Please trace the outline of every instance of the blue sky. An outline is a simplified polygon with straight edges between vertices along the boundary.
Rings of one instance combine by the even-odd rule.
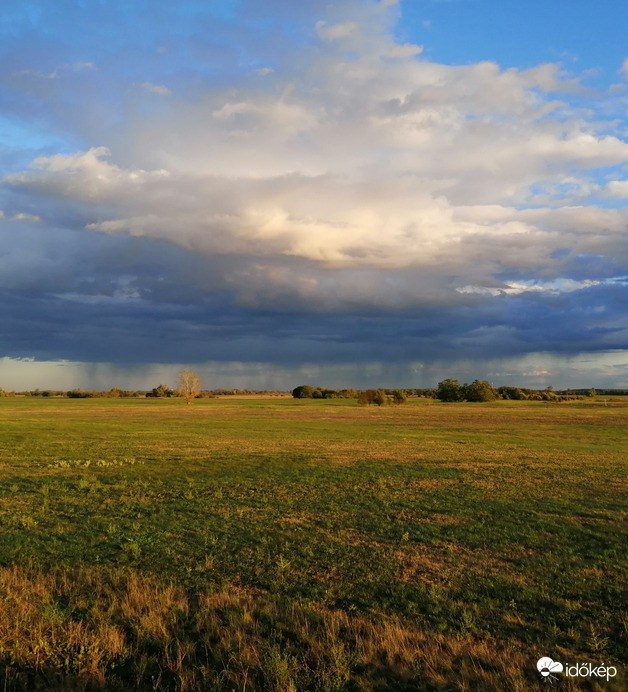
[[[624,3],[600,4],[579,0],[567,3],[533,0],[523,3],[518,0],[422,0],[402,4],[402,22],[396,34],[425,44],[427,54],[431,59],[451,64],[464,64],[486,60],[494,60],[504,67],[528,68],[545,62],[559,62],[567,69],[576,72],[591,70],[595,72],[601,84],[614,82],[625,57],[623,38],[628,17],[628,8]]]
[[[497,384],[628,387],[627,105],[628,97],[627,5],[498,0],[291,2],[287,0],[212,2],[6,0],[0,9],[0,319],[0,387],[155,387],[155,378],[174,383],[178,368],[193,365],[210,386],[290,388],[305,381],[332,386],[433,386],[442,377],[487,378]]]

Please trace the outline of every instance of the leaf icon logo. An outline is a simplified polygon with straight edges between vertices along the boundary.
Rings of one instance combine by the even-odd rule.
[[[563,667],[562,663],[553,661],[550,657],[543,657],[538,660],[537,665],[537,669],[540,673],[543,678],[547,679],[553,677],[552,673],[559,673],[563,672]]]

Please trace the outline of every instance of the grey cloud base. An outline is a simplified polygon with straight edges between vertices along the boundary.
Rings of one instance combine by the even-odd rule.
[[[420,277],[416,280],[413,272],[348,270],[347,283],[367,286],[361,300],[318,303],[285,285],[273,295],[253,294],[232,286],[234,274],[243,273],[248,263],[241,257],[235,270],[228,259],[204,257],[164,242],[124,236],[93,236],[67,230],[63,254],[43,242],[41,227],[30,228],[30,243],[39,247],[39,257],[29,254],[30,273],[18,265],[19,257],[13,256],[14,273],[4,272],[0,302],[0,318],[4,327],[0,343],[1,355],[49,360],[124,363],[181,363],[214,360],[264,362],[275,364],[366,362],[400,363],[418,359],[426,362],[463,357],[473,359],[510,357],[541,350],[564,355],[628,348],[625,281],[597,284],[566,292],[531,291],[509,294],[495,288],[490,294],[459,293],[443,279],[440,292],[423,296]],[[329,292],[342,289],[343,270],[330,270],[326,281]],[[307,267],[290,269],[303,276]]]

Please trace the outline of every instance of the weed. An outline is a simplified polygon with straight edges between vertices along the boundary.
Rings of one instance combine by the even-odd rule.
[[[39,522],[33,516],[25,514],[19,514],[17,517],[18,524],[21,528],[26,529],[32,529],[38,526]]]

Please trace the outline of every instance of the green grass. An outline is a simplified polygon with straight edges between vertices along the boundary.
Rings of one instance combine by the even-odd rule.
[[[0,655],[6,689],[425,690],[531,690],[543,688],[534,664],[543,654],[565,662],[614,663],[621,672],[613,685],[561,680],[561,689],[622,689],[628,639],[626,459],[628,455],[628,407],[620,402],[449,404],[416,399],[401,407],[363,408],[350,401],[240,400],[198,400],[191,407],[178,400],[0,399],[0,606]]]

